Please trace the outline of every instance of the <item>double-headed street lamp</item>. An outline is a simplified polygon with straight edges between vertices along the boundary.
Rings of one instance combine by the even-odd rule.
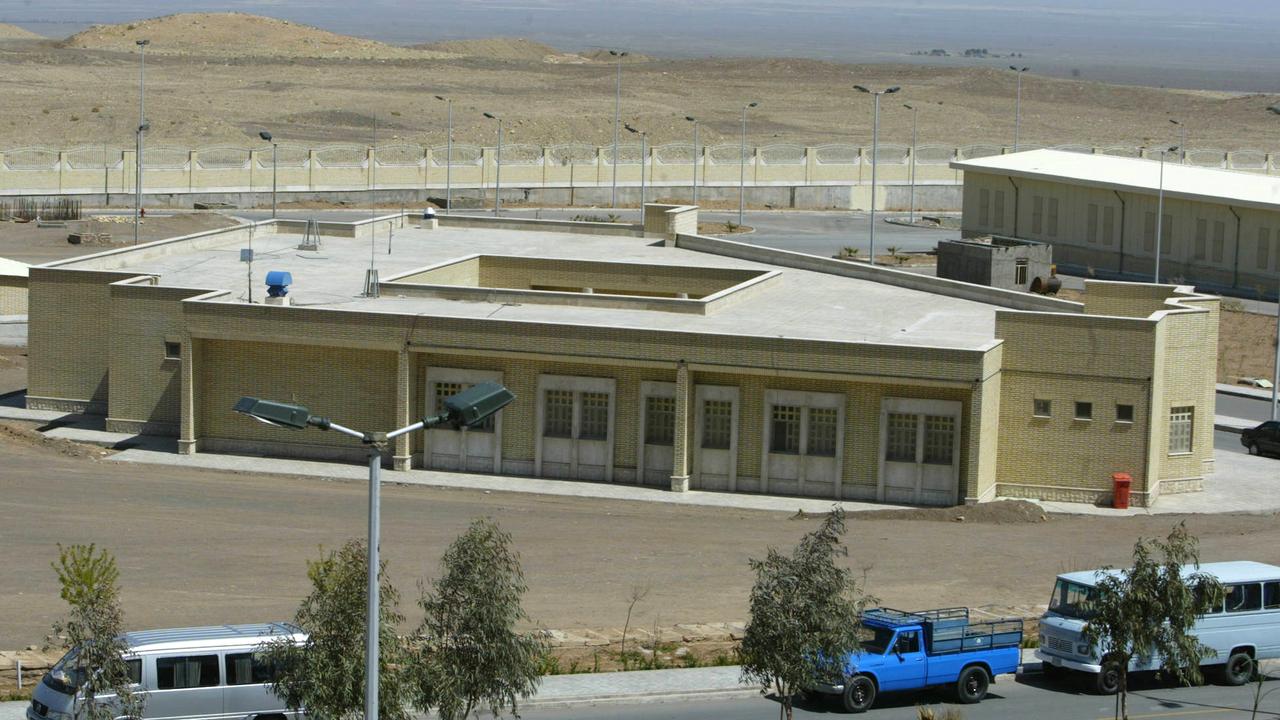
[[[873,131],[872,168],[872,181],[870,207],[869,257],[871,265],[875,265],[875,212],[877,181],[878,155],[878,132],[880,97],[887,94],[894,94],[901,90],[900,86],[892,86],[881,91],[873,91],[862,85],[855,85],[854,89],[860,92],[874,95]]]
[[[743,106],[741,118],[740,159],[740,189],[738,223],[740,227],[744,224],[745,192],[746,137],[747,127],[747,109],[758,107],[758,102],[749,102]]]
[[[1030,69],[1027,67],[1021,67],[1010,65],[1009,69],[1015,72],[1017,79],[1017,88],[1015,106],[1015,126],[1014,149],[1015,153],[1019,150],[1020,130],[1020,105],[1021,95],[1022,75]]]
[[[368,568],[366,647],[365,720],[378,720],[379,658],[379,602],[380,470],[390,439],[415,431],[445,425],[456,428],[477,426],[511,402],[515,396],[505,387],[495,382],[483,382],[444,400],[444,412],[389,432],[360,432],[335,423],[325,417],[315,416],[304,406],[277,402],[251,397],[242,397],[234,406],[235,411],[273,426],[300,430],[309,427],[335,431],[359,439],[369,450]]]
[[[616,58],[615,114],[613,126],[613,155],[611,205],[615,210],[618,206],[617,193],[617,182],[620,123],[620,103],[622,68],[622,59],[630,54],[624,51],[609,50],[609,55]]]
[[[630,133],[639,135],[641,140],[640,179],[640,207],[643,214],[643,212],[646,196],[645,173],[645,167],[647,156],[647,133],[636,128],[627,123],[624,127]]]
[[[685,120],[693,124],[692,165],[692,204],[697,204],[698,192],[698,185],[697,181],[698,171],[698,165],[700,157],[698,150],[698,120],[693,116],[686,116]]]
[[[1163,170],[1167,153],[1179,151],[1179,146],[1162,147],[1160,151],[1158,191],[1158,204],[1155,229],[1155,253],[1153,279],[1154,283],[1160,283],[1160,258],[1162,251],[1162,237],[1163,207],[1164,198],[1163,187]]]
[[[1170,119],[1169,122],[1179,128],[1180,138],[1179,149],[1180,163],[1182,163],[1185,158],[1187,153],[1186,132],[1186,127],[1184,123],[1175,119]]]
[[[138,244],[142,196],[143,172],[143,135],[149,128],[149,124],[145,118],[145,50],[150,41],[146,39],[139,39],[134,42],[140,49],[140,84],[139,107],[139,119],[136,132],[135,157],[135,200],[134,223],[134,244]]]
[[[910,178],[909,223],[914,224],[914,200],[916,173],[917,125],[917,112],[918,108],[909,103],[904,105],[904,108],[909,109],[912,113],[913,122],[912,127]]]
[[[277,216],[277,149],[277,144],[273,139],[273,135],[268,131],[261,131],[259,134],[261,139],[271,143],[272,151],[272,166],[273,170],[272,179],[272,217],[274,220]]]
[[[503,135],[503,123],[502,118],[494,114],[488,112],[484,112],[483,117],[497,121],[497,142],[495,164],[495,200],[494,207],[495,219],[499,215],[501,206],[500,203],[500,188],[501,155]]]
[[[446,203],[445,210],[447,214],[451,208],[451,177],[452,155],[452,99],[439,95],[435,95],[434,98],[447,104],[447,134],[446,153],[447,157],[446,162]]]

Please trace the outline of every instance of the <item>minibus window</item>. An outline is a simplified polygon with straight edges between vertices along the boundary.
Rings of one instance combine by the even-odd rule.
[[[274,681],[274,674],[270,665],[261,654],[251,653],[227,654],[225,661],[227,684],[232,685],[265,684]]]
[[[1272,581],[1264,584],[1263,595],[1263,608],[1271,610],[1276,609],[1280,609],[1280,581]]]
[[[220,684],[218,661],[218,655],[204,655],[200,656],[187,656],[160,658],[156,659],[157,681],[157,690],[203,687],[214,687]]]
[[[1093,588],[1077,583],[1060,579],[1056,582],[1049,606],[1049,610],[1064,617],[1086,619],[1090,617],[1092,613]]]
[[[1226,592],[1226,609],[1228,613],[1255,611],[1261,609],[1262,591],[1262,584],[1254,583],[1227,586]]]
[[[127,659],[126,662],[129,681],[134,684],[140,684],[142,680],[142,660],[136,659]]]

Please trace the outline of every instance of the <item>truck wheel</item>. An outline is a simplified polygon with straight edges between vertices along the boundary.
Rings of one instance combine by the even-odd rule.
[[[1097,694],[1104,695],[1113,695],[1120,691],[1120,668],[1118,664],[1114,662],[1108,662],[1103,664],[1101,671],[1094,677],[1094,689]]]
[[[1241,686],[1253,679],[1255,670],[1254,659],[1245,652],[1238,651],[1231,654],[1220,672],[1223,684],[1230,686]]]
[[[876,699],[876,688],[874,682],[868,677],[864,675],[858,675],[849,679],[846,683],[842,698],[842,703],[845,710],[852,713],[862,713],[870,709]]]
[[[963,704],[972,704],[980,702],[986,695],[990,681],[987,672],[982,667],[972,666],[962,670],[956,684],[956,695],[959,702]]]

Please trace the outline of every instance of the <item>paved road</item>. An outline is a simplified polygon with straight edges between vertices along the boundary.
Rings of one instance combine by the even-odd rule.
[[[984,703],[970,706],[955,706],[967,720],[1109,720],[1115,715],[1114,698],[1086,694],[1068,687],[1046,686],[1039,675],[1033,674],[1014,680],[1010,675],[1000,678]],[[522,712],[522,716],[531,720],[643,720],[718,720],[729,718],[736,720],[773,720],[779,716],[779,705],[771,699],[755,698],[604,706],[566,709],[532,709]],[[1173,718],[1180,720],[1226,720],[1251,717],[1254,686],[1235,688],[1212,686],[1182,688],[1157,685],[1148,681],[1130,693],[1128,700],[1129,717],[1138,720]],[[919,704],[946,703],[944,692],[887,696],[862,718],[875,719],[916,720]],[[803,718],[844,715],[830,704],[820,701],[802,703],[795,716]],[[1280,716],[1280,693],[1273,693],[1261,701],[1257,717],[1269,720]],[[1272,679],[1264,683],[1263,693],[1280,688],[1280,680]]]
[[[1216,414],[1245,419],[1257,420],[1259,422],[1270,418],[1270,401],[1242,397],[1219,392],[1216,396]],[[1235,453],[1247,453],[1240,441],[1240,435],[1232,432],[1217,430],[1214,435],[1214,444],[1216,449]],[[1280,472],[1280,462],[1276,467]]]

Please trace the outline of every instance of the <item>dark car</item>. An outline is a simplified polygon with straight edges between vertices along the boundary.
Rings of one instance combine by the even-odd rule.
[[[1247,449],[1250,454],[1280,454],[1280,421],[1271,420],[1263,423],[1253,428],[1242,431],[1241,442]]]

